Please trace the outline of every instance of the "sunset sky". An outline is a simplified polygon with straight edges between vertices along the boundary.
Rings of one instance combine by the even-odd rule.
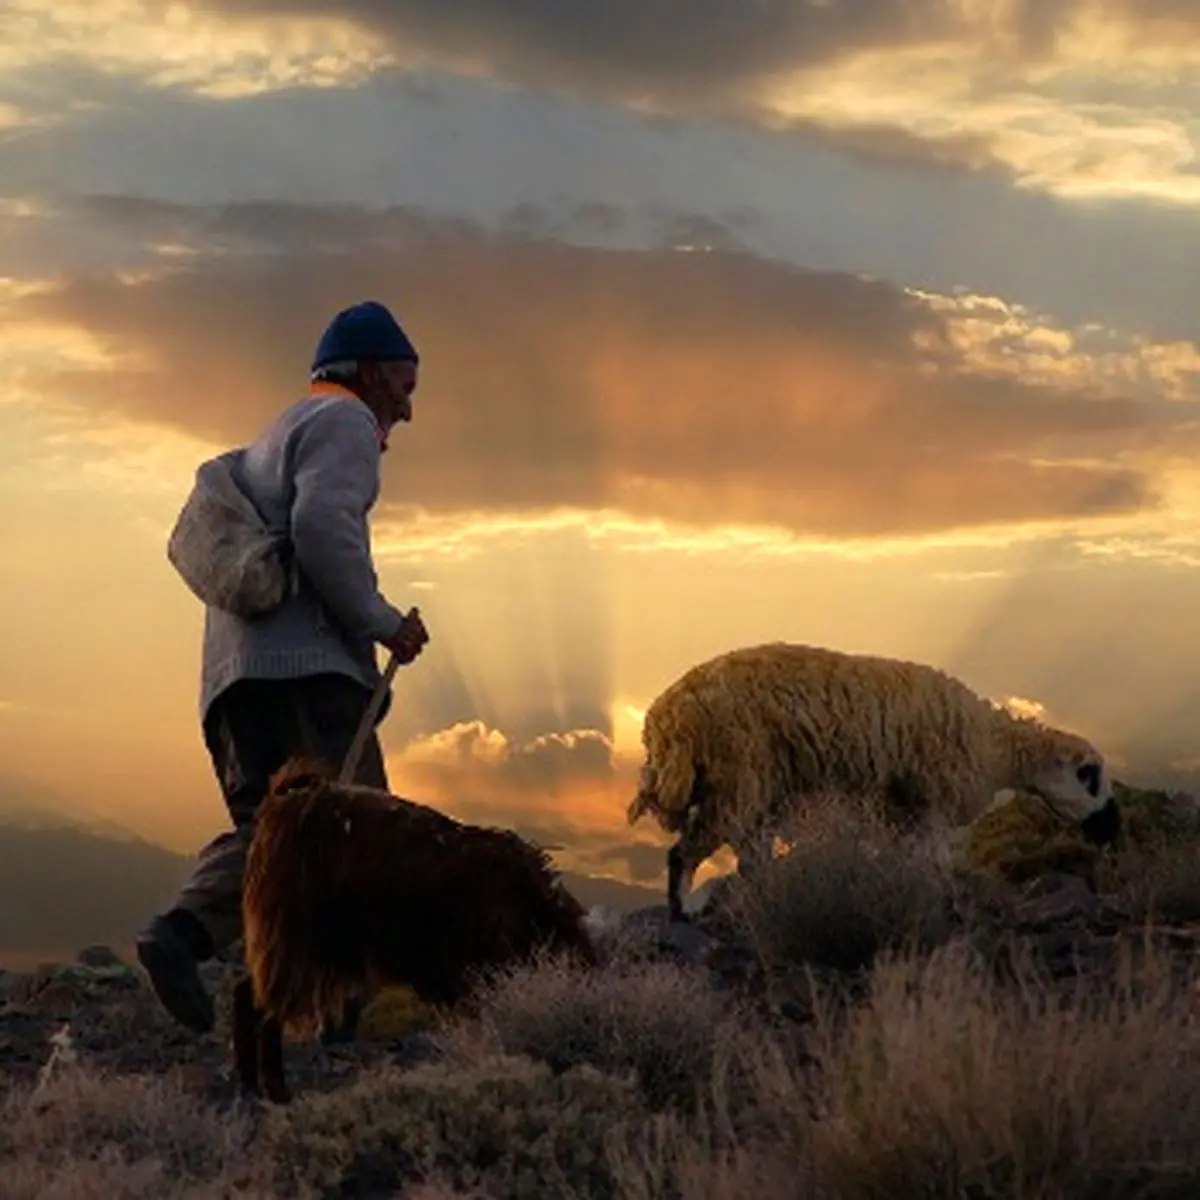
[[[382,583],[393,603],[422,607],[431,646],[398,680],[394,713],[381,728],[395,790],[467,818],[502,822],[557,845],[568,868],[650,881],[662,867],[661,838],[622,822],[640,759],[640,712],[691,663],[734,646],[779,638],[920,659],[946,668],[994,699],[1019,697],[1099,742],[1122,777],[1200,788],[1200,14],[1185,0],[200,0],[0,0],[0,605],[0,809],[59,808],[191,852],[226,821],[197,726],[200,608],[165,559],[165,540],[200,459],[249,438],[305,389],[312,348],[333,311],[366,297],[391,305],[423,354],[413,425],[394,436],[373,526]]]

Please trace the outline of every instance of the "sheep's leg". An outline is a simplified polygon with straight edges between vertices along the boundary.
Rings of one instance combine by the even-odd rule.
[[[243,1089],[250,1094],[258,1094],[259,1087],[258,1015],[254,1006],[252,984],[249,977],[244,977],[234,986],[232,1012],[234,1060],[236,1074]]]
[[[681,840],[670,848],[667,858],[668,864],[668,880],[667,897],[670,921],[686,921],[683,907],[683,896],[690,892],[694,869],[689,871],[685,867]]]
[[[284,1070],[282,1028],[278,1021],[270,1017],[263,1017],[258,1029],[258,1064],[266,1096],[272,1103],[287,1104],[290,1100],[290,1093],[287,1087]]]
[[[770,830],[758,829],[735,847],[738,875],[750,882],[761,876],[766,866],[772,861],[774,854],[774,835]]]
[[[668,901],[669,921],[685,923],[688,919],[684,909],[684,899],[691,890],[696,868],[719,848],[723,840],[718,834],[697,824],[692,824],[668,851]]]

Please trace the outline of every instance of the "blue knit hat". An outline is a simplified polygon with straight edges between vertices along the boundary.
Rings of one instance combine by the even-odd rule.
[[[316,349],[312,365],[313,371],[330,362],[345,360],[410,360],[416,364],[419,360],[414,346],[390,312],[383,304],[375,301],[365,301],[340,311],[332,320],[322,335]]]

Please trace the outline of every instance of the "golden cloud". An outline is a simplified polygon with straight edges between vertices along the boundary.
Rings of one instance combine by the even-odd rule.
[[[634,788],[640,761],[615,754],[611,740],[600,730],[586,729],[544,734],[520,743],[480,720],[472,720],[414,739],[387,759],[391,789],[467,821],[513,827],[554,852],[558,864],[568,869],[605,872],[620,863],[633,878],[655,879],[663,869],[662,841],[648,834],[633,841],[624,822],[624,809]]]
[[[642,0],[612,0],[599,7],[574,0],[527,0],[499,5],[487,0],[202,0],[104,0],[48,8],[34,0],[10,0],[0,21],[1,67],[65,61],[137,73],[158,86],[184,86],[218,98],[300,85],[337,86],[383,70],[423,67],[556,90],[669,117],[735,119],[773,128],[809,131],[871,156],[1004,172],[1026,186],[1070,197],[1139,196],[1194,204],[1198,199],[1189,129],[1195,111],[1186,91],[1163,93],[1163,78],[1185,77],[1200,67],[1194,12],[1181,0],[1134,4],[1132,0],[918,0],[858,0],[854,4],[782,3],[746,6],[711,0],[659,0],[649,21]]]
[[[1066,355],[1040,383],[978,367],[980,337],[954,315],[888,284],[834,272],[806,271],[738,252],[603,251],[544,240],[496,238],[461,225],[422,225],[400,214],[388,237],[378,214],[369,240],[355,240],[356,214],[260,205],[230,211],[244,238],[258,230],[295,247],[290,254],[194,254],[176,268],[135,278],[79,277],[9,303],[18,328],[68,327],[123,365],[44,370],[38,380],[47,401],[171,429],[213,442],[248,438],[303,388],[310,350],[331,312],[370,294],[392,301],[424,353],[414,427],[400,431],[385,464],[388,502],[437,514],[606,510],[680,525],[771,528],[814,538],[927,535],[1001,524],[1075,520],[1134,513],[1157,503],[1153,455],[1166,445],[1191,447],[1188,406],[1099,395]],[[324,254],[303,250],[315,221],[338,237]],[[1034,327],[1023,335],[1028,356],[1055,344]]]
[[[176,3],[159,5],[138,0],[96,0],[48,5],[39,0],[7,0],[0,8],[0,71],[8,73],[39,66],[69,64],[138,75],[154,86],[183,87],[213,98],[232,98],[295,86],[329,86],[351,82],[396,61],[378,37],[332,12],[270,25],[230,21],[199,6]]]

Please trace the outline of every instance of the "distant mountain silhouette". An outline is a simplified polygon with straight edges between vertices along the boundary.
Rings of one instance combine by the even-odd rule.
[[[45,816],[37,821],[0,821],[0,967],[26,968],[32,960],[70,960],[83,946],[100,943],[127,954],[139,926],[159,907],[169,901],[193,864],[191,858],[129,835],[120,836]],[[659,891],[611,880],[563,872],[563,882],[586,905],[600,903],[622,911],[660,903]]]
[[[187,858],[142,840],[111,836],[82,827],[39,821],[36,825],[11,823],[0,825],[0,966],[11,956],[71,957],[84,945],[101,942],[116,947],[130,945],[138,927],[155,908],[168,899],[188,870]]]

